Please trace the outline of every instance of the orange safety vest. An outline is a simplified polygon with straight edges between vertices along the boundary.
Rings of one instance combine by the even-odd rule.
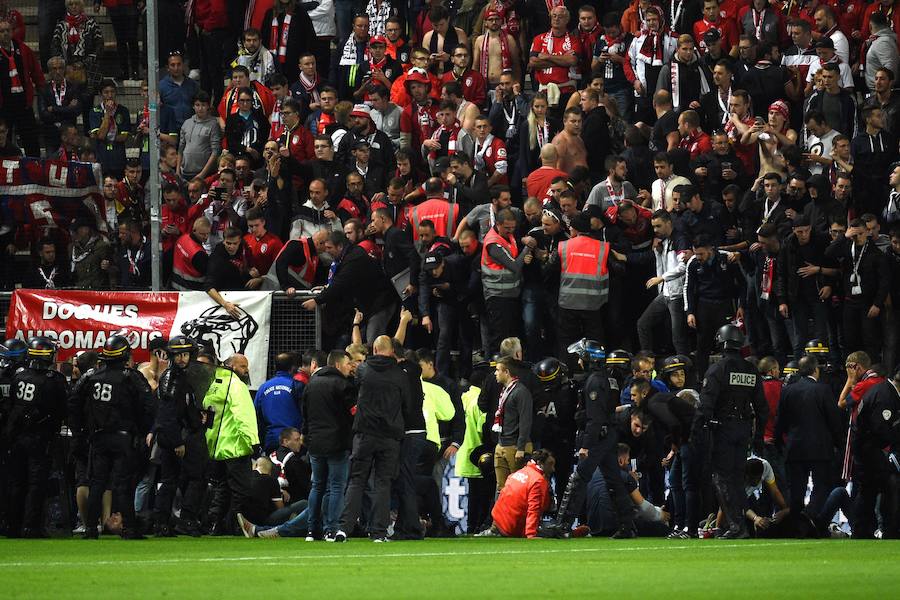
[[[176,243],[174,250],[173,264],[172,285],[175,289],[184,291],[195,290],[205,290],[205,275],[197,270],[193,264],[193,258],[200,252],[205,252],[203,246],[188,233],[181,236]]]
[[[597,310],[607,303],[609,292],[608,256],[610,247],[608,243],[585,236],[580,235],[557,245],[561,267],[561,273],[558,304],[561,308],[572,310]]]
[[[292,240],[281,249],[279,256],[291,243],[300,243],[302,248],[305,260],[303,265],[298,267],[293,265],[288,265],[288,274],[300,284],[303,288],[308,289],[312,287],[315,281],[316,274],[319,260],[318,254],[311,251],[309,238],[304,237],[297,240]],[[278,258],[275,259],[274,265]]]
[[[509,252],[513,259],[517,258],[519,252],[513,235],[505,238],[498,233],[496,227],[492,227],[485,236],[483,243],[481,263],[482,283],[485,298],[492,297],[515,297],[519,296],[520,275],[511,271],[501,264],[495,261],[488,253],[488,245],[497,244]]]
[[[413,228],[412,233],[414,241],[418,241],[418,227],[420,223],[425,220],[429,220],[433,222],[435,227],[436,235],[446,237],[451,236],[455,233],[459,211],[459,205],[455,203],[452,204],[441,198],[431,198],[413,208],[412,213],[412,220]]]

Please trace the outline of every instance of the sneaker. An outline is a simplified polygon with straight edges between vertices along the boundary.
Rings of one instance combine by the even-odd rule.
[[[256,536],[262,538],[266,538],[270,539],[279,538],[280,536],[278,532],[277,528],[273,527],[273,528],[260,531],[256,531]]]
[[[308,542],[312,542],[316,541],[316,537],[311,534],[310,534],[305,537],[305,541]]]
[[[380,537],[376,537],[372,539],[373,544],[374,543],[386,543],[390,541],[387,537],[382,536]]]
[[[246,538],[251,538],[256,537],[257,533],[256,530],[256,526],[245,518],[241,513],[237,513],[237,519],[239,526],[242,530],[243,534]]]
[[[490,527],[480,532],[476,533],[474,537],[495,537],[499,536],[499,532],[495,531],[493,527]]]
[[[324,535],[324,541],[330,543],[332,543],[336,541],[336,534],[329,532]]]
[[[633,526],[622,526],[609,538],[614,539],[630,539],[638,537]]]
[[[830,538],[835,539],[845,539],[851,537],[844,531],[843,531],[837,523],[830,523],[828,527],[828,533]]]
[[[340,530],[333,534],[333,541],[338,543],[342,543],[347,541],[347,535],[344,531]]]
[[[85,524],[79,524],[79,526],[73,529],[72,532],[73,535],[79,535],[84,534],[84,533],[86,529],[84,525]]]
[[[674,540],[685,539],[690,539],[691,536],[684,530],[678,529],[674,529],[667,537],[666,539]]]
[[[574,528],[570,534],[572,538],[579,538],[588,536],[590,533],[590,527],[582,524]]]
[[[201,537],[202,533],[200,523],[195,520],[189,520],[181,519],[176,522],[174,529],[174,533],[182,535],[187,535],[193,537]]]

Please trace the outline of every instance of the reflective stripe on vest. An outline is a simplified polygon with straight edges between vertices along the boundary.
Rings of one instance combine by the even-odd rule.
[[[558,249],[561,265],[561,273],[558,306],[572,310],[597,310],[607,302],[609,292],[608,257],[610,244],[585,236],[578,236],[565,242],[559,244]]]
[[[489,244],[497,244],[506,250],[514,260],[518,255],[518,249],[513,236],[504,239],[493,226],[484,237],[481,262],[482,282],[485,297],[493,296],[508,297],[517,297],[520,283],[520,276],[494,260],[488,253]]]
[[[413,208],[412,213],[412,220],[413,228],[412,232],[414,241],[418,241],[418,228],[420,221],[429,220],[433,222],[437,236],[447,237],[455,233],[457,216],[459,211],[459,206],[454,203],[452,204],[442,199],[432,198]]]
[[[300,238],[297,242],[301,244],[305,260],[303,265],[299,268],[289,264],[287,271],[290,276],[305,288],[311,288],[314,283],[319,259],[318,254],[311,253],[309,242],[309,238]],[[288,247],[288,243],[279,251],[279,256]],[[273,264],[279,259],[277,256]]]
[[[205,276],[199,272],[193,264],[193,258],[200,252],[205,252],[202,246],[188,234],[184,234],[178,240],[174,249],[172,283],[173,287],[180,290],[205,290]]]

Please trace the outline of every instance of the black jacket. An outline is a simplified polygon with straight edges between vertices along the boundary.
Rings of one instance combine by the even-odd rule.
[[[858,270],[860,280],[861,294],[857,295],[852,294],[854,284],[849,281],[853,273],[854,259],[851,253],[852,241],[845,237],[832,242],[825,251],[826,256],[840,263],[842,268],[844,289],[847,301],[868,306],[872,305],[883,307],[891,286],[891,273],[888,261],[884,253],[877,249],[874,243],[867,243],[863,248],[861,257],[857,248],[856,257],[859,261]]]
[[[246,147],[252,148],[262,155],[263,148],[269,137],[270,125],[265,115],[260,108],[250,114],[249,120],[253,121],[251,126],[244,119],[239,113],[234,113],[228,116],[225,121],[224,135],[225,147],[231,154],[241,154],[246,153]],[[260,160],[254,161],[255,166],[259,166]]]
[[[647,400],[647,409],[660,428],[664,430],[666,445],[679,445],[688,440],[695,415],[696,409],[692,403],[673,394],[669,393],[657,392]]]
[[[302,400],[302,413],[304,417],[301,427],[305,445],[310,454],[316,456],[333,455],[350,450],[352,443],[352,435],[353,417],[350,410],[356,402],[356,390],[350,381],[335,368],[326,366],[315,372],[304,389]]]
[[[366,315],[370,315],[387,307],[398,299],[395,291],[379,265],[360,247],[354,245],[346,248],[340,258],[331,282],[316,298],[317,304],[333,303],[357,308]]]
[[[424,431],[426,428],[423,410],[424,396],[424,392],[421,383],[421,368],[417,362],[407,360],[403,360],[398,363],[399,368],[405,374],[410,392],[408,401],[404,402],[403,410],[404,420],[404,432],[417,431]]]
[[[839,410],[829,387],[808,377],[803,377],[791,385],[784,388],[779,405],[775,431],[776,445],[787,436],[785,459],[789,462],[796,461],[829,461],[833,459],[835,447],[839,446],[842,428]]]
[[[434,302],[441,302],[464,307],[471,295],[470,280],[472,271],[467,257],[459,254],[451,254],[444,257],[444,269],[440,277],[435,277],[432,272],[421,270],[419,278],[418,299],[419,310],[422,316],[429,316]]]
[[[775,291],[781,301],[790,305],[794,304],[800,300],[802,279],[796,270],[805,265],[808,261],[803,258],[804,252],[818,258],[811,263],[820,266],[833,267],[835,262],[825,257],[825,250],[828,246],[829,242],[814,230],[811,234],[808,251],[800,245],[795,234],[791,233],[782,244],[778,259],[778,267],[776,271]],[[818,273],[813,279],[818,290],[826,286],[831,286],[835,283],[831,278]]]
[[[383,235],[384,243],[382,257],[384,272],[389,277],[393,277],[408,268],[410,272],[410,280],[414,286],[419,279],[420,257],[414,246],[410,231],[401,229],[392,225]]]
[[[404,408],[411,404],[411,393],[408,378],[394,358],[377,355],[368,357],[357,369],[357,379],[359,386],[357,412],[353,428],[353,432],[379,437],[401,440],[404,433]]]
[[[200,405],[196,400],[192,389],[188,383],[184,369],[170,367],[162,374],[156,391],[157,399],[157,410],[153,430],[156,440],[160,447],[171,450],[184,444],[186,435],[200,430],[201,426]]]

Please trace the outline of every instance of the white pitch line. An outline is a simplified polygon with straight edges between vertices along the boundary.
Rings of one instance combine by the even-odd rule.
[[[663,551],[696,549],[751,548],[822,544],[822,540],[779,543],[737,543],[721,544],[711,540],[708,544],[672,545],[645,547],[593,548],[568,548],[517,550],[443,552],[392,552],[380,554],[315,554],[260,556],[214,557],[193,557],[166,559],[76,561],[0,562],[0,568],[47,567],[80,567],[136,565],[159,565],[201,563],[303,560],[332,560],[402,558],[462,556],[507,554],[512,555],[613,552],[628,552]],[[560,545],[568,543],[561,540]]]

